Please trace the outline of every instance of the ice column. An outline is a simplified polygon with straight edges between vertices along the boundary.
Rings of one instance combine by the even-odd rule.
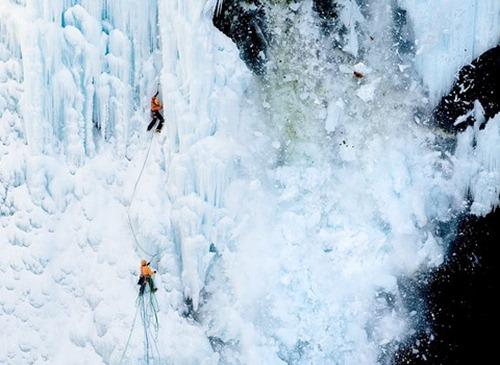
[[[172,203],[172,214],[173,240],[177,245],[181,257],[183,282],[185,296],[193,299],[194,309],[198,306],[199,294],[202,289],[208,264],[213,254],[208,251],[211,243],[222,245],[224,206],[224,192],[234,173],[233,169],[235,144],[230,135],[238,128],[241,99],[249,74],[239,57],[235,45],[212,25],[212,16],[217,1],[194,0],[189,2],[182,0],[160,0],[159,7],[163,62],[162,84],[166,110],[167,125],[172,156],[169,168],[168,190]]]

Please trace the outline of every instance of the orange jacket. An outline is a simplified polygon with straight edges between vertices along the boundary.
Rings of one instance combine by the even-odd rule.
[[[151,111],[154,112],[159,111],[164,107],[161,104],[160,100],[156,97],[152,97],[151,102]]]
[[[141,275],[142,276],[146,277],[148,276],[150,277],[154,275],[154,273],[152,269],[147,264],[145,265],[141,265],[140,269]]]

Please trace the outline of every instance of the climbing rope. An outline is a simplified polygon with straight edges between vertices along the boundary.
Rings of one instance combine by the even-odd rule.
[[[158,304],[156,298],[154,294],[150,292],[150,296],[149,301],[150,299],[151,310],[154,316],[154,321],[153,326],[154,332],[154,336],[152,336],[154,348],[155,351],[156,349],[156,356],[159,362],[161,358],[161,355],[159,349],[158,343],[159,325],[158,316],[157,314],[159,310],[158,308]],[[149,328],[149,323],[148,326]]]
[[[137,235],[134,229],[130,215],[130,210],[135,198],[135,195],[149,157],[154,138],[154,134],[152,132],[145,158],[138,176],[135,182],[129,205],[126,211],[129,226],[135,241],[136,245],[143,253],[152,258],[158,254],[153,255],[143,248],[138,239]],[[142,295],[138,295],[136,302],[136,310],[134,316],[125,347],[121,356],[119,363],[121,365],[129,347],[131,338],[134,330],[139,310],[144,314],[144,300]],[[147,355],[147,364],[149,364],[149,337],[146,332],[146,341],[148,350]],[[146,319],[143,315],[143,323],[146,330],[147,325]],[[158,322],[157,317],[156,318],[156,322]]]
[[[118,364],[121,365],[125,357],[129,347],[133,332],[135,328],[138,313],[140,312],[144,331],[144,360],[146,365],[150,365],[150,360],[154,361],[156,357],[158,361],[161,357],[157,340],[158,340],[159,324],[157,312],[159,311],[156,297],[150,290],[149,295],[149,305],[146,304],[144,299],[145,294],[137,296],[136,303],[136,309],[132,323],[126,343]]]
[[[149,298],[149,303],[145,303],[144,299],[145,295],[141,296],[139,301],[141,312],[141,318],[143,322],[144,336],[144,361],[146,365],[150,365],[150,361],[160,360],[161,357],[158,345],[158,336],[159,324],[157,314],[158,308],[157,310],[156,296],[150,291]]]
[[[146,365],[149,365],[149,347],[150,349],[149,342],[149,334],[148,330],[147,321],[146,310],[144,304],[144,298],[142,295],[141,300],[141,315],[143,323],[144,331],[144,358]]]
[[[150,359],[154,360],[155,356],[153,353],[155,349],[158,361],[159,361],[161,357],[157,340],[158,340],[159,323],[158,316],[159,307],[154,293],[150,291],[149,302],[149,311],[144,302],[144,295],[138,295],[136,302],[136,310],[127,341],[119,363],[121,365],[128,349],[139,311],[141,312],[141,316],[143,323],[144,331],[145,361],[146,365],[150,365]],[[152,132],[145,158],[138,176],[135,182],[131,197],[126,212],[129,226],[135,241],[136,247],[142,251],[146,255],[150,257],[150,260],[159,255],[162,251],[158,251],[156,254],[152,254],[145,249],[140,243],[134,228],[130,214],[130,210],[135,198],[138,186],[141,179],[151,151],[154,137],[154,133]],[[151,332],[151,321],[153,321],[154,336]]]
[[[154,254],[151,253],[143,247],[140,243],[135,230],[133,226],[132,220],[130,216],[130,210],[135,198],[136,193],[139,183],[140,182],[146,165],[149,158],[152,145],[155,133],[152,133],[149,144],[144,161],[138,176],[135,182],[129,205],[128,206],[126,211],[128,223],[134,239],[137,248],[138,248],[147,256],[151,258],[147,261],[150,261],[157,256],[158,256],[166,249],[159,251]]]
[[[126,211],[129,226],[134,238],[136,245],[143,253],[152,258],[159,254],[158,253],[154,254],[154,255],[150,253],[140,244],[133,226],[132,221],[130,215],[130,210],[135,198],[136,191],[139,183],[141,179],[150,154],[152,143],[153,145],[154,133],[152,133],[151,136],[147,152],[142,166],[139,174],[134,185],[133,191],[131,197],[130,202]]]
[[[138,295],[136,302],[136,309],[132,323],[127,340],[125,347],[122,354],[120,358],[119,365],[121,365],[128,349],[132,335],[136,323],[137,315],[139,311],[138,300],[139,302],[139,297]]]

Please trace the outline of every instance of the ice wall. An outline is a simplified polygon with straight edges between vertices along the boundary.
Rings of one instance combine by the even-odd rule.
[[[451,87],[455,76],[462,67],[489,49],[499,44],[500,40],[500,2],[496,0],[466,0],[462,1],[448,0],[435,1],[431,0],[399,0],[400,5],[407,10],[415,33],[415,44],[416,50],[415,61],[416,67],[429,91],[431,102],[435,105],[439,100]]]
[[[2,283],[0,287],[0,315],[2,323],[0,357],[1,364],[64,364],[116,364],[120,357],[133,316],[136,292],[135,283],[139,256],[125,218],[125,209],[143,157],[145,127],[148,121],[149,98],[157,83],[161,60],[154,60],[157,49],[157,8],[155,3],[136,1],[0,1],[0,193],[0,242]],[[132,337],[129,358],[142,359],[142,337],[139,329]],[[149,174],[149,188],[158,189],[162,169],[153,169]],[[165,229],[160,222],[154,221],[155,227]],[[156,198],[156,209],[163,203]],[[169,329],[175,331],[174,318]],[[156,211],[150,204],[148,212]]]
[[[223,244],[225,231],[228,223],[224,213],[224,203],[225,190],[232,178],[236,164],[238,133],[240,126],[241,100],[250,75],[239,58],[235,45],[211,25],[215,1],[193,1],[188,3],[180,1],[160,1],[160,12],[165,16],[160,24],[163,49],[162,89],[167,107],[166,112],[171,153],[167,188],[172,202],[171,216],[174,234],[173,238],[182,260],[182,274],[186,296],[193,299],[194,309],[198,308],[200,291],[202,290],[209,261],[214,254],[209,252],[211,243]]]
[[[135,1],[118,2],[62,1],[27,1],[25,5],[3,5],[9,25],[5,38],[16,35],[23,58],[23,68],[25,91],[21,106],[25,121],[26,137],[29,145],[35,153],[63,153],[73,165],[82,165],[85,157],[94,155],[100,140],[113,140],[119,154],[124,155],[129,140],[138,120],[130,121],[137,111],[145,119],[144,102],[139,96],[153,92],[158,81],[157,74],[158,64],[154,64],[152,56],[157,49],[156,7],[154,3]]]

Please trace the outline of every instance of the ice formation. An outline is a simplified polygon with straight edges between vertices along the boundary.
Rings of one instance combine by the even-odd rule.
[[[311,0],[292,2],[264,1],[270,33],[264,76],[254,76],[241,59],[236,45],[212,25],[212,16],[223,3],[215,0],[70,0],[0,0],[0,274],[1,364],[119,364],[135,310],[136,280],[139,259],[149,255],[158,269],[159,330],[157,364],[388,364],[395,347],[418,327],[418,314],[406,310],[399,282],[442,263],[447,243],[437,232],[467,209],[467,197],[471,196],[471,213],[484,216],[499,204],[500,172],[500,115],[493,118],[480,130],[481,108],[476,104],[477,123],[457,136],[455,149],[441,142],[443,136],[418,119],[448,90],[458,69],[499,41],[499,1],[398,1],[414,33],[415,52],[394,51],[393,2],[340,0],[338,29],[344,29],[342,40],[322,31]],[[166,129],[161,135],[147,135],[149,97],[158,89],[165,104]],[[134,330],[124,363],[144,363],[143,332]],[[151,151],[133,202],[129,200],[151,142]],[[141,247],[136,246],[127,218],[128,207]]]
[[[440,97],[449,89],[454,77],[460,68],[500,42],[500,3],[495,0],[465,0],[461,1],[441,0],[437,6],[433,0],[401,0],[400,4],[408,11],[409,19],[413,25],[415,33],[415,65],[429,90],[429,94],[434,103],[438,102]]]

